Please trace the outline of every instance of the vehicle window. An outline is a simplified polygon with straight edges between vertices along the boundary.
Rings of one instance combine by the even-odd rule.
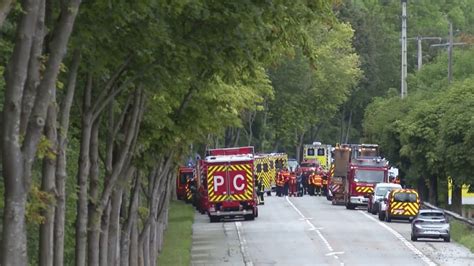
[[[283,163],[281,162],[283,161],[279,159],[275,161],[275,167],[278,169],[282,169]]]
[[[325,149],[323,148],[319,148],[317,151],[317,155],[320,156],[324,156],[325,154]]]
[[[314,156],[315,155],[315,151],[314,148],[308,148],[307,151],[307,155],[310,156]]]
[[[427,212],[423,213],[420,213],[420,216],[425,217],[439,218],[443,218],[444,216],[444,214],[443,213],[435,212]]]
[[[416,202],[417,198],[416,194],[412,193],[400,192],[394,194],[394,201],[401,202]]]
[[[389,191],[396,189],[398,187],[378,187],[375,193],[378,196],[383,196]]]
[[[363,170],[356,170],[355,175],[355,181],[358,182],[383,182],[384,180],[384,173],[383,171]]]
[[[301,165],[299,166],[304,167],[316,167],[319,165],[316,163],[301,163]]]
[[[264,172],[268,172],[268,164],[264,163],[266,164],[263,164],[263,170]]]
[[[262,171],[262,164],[257,164],[256,171],[257,173],[258,171],[258,173]]]
[[[192,178],[192,173],[181,173],[180,178],[180,183],[183,184],[187,182],[187,180]]]

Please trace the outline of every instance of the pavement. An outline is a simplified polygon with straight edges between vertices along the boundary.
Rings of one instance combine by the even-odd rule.
[[[334,206],[323,197],[265,197],[265,205],[259,205],[259,217],[252,221],[243,221],[243,219],[234,219],[211,224],[207,215],[196,214],[193,226],[193,243],[191,257],[191,265],[243,265],[247,266],[258,265],[464,265],[474,265],[474,254],[464,247],[454,242],[446,243],[441,240],[420,240],[414,243],[410,239],[410,223],[406,221],[380,222],[375,215],[370,214],[363,208],[348,210],[343,206]]]

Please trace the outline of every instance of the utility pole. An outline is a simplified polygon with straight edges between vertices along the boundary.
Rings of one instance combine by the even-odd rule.
[[[421,68],[423,63],[422,60],[422,41],[425,40],[438,40],[439,42],[443,39],[440,37],[434,37],[416,36],[418,37],[408,38],[408,40],[416,40],[417,42],[417,59],[418,63],[417,68],[418,72]]]
[[[402,48],[401,55],[402,53],[401,66],[401,97],[402,99],[406,97],[407,95],[407,84],[406,80],[407,74],[407,9],[406,11],[407,4],[407,0],[401,0],[402,6],[402,31],[401,36]]]
[[[452,80],[453,71],[452,67],[453,59],[453,50],[454,46],[464,45],[467,43],[454,43],[453,40],[453,26],[451,22],[449,24],[449,39],[447,43],[441,44],[435,44],[430,46],[435,47],[447,47],[448,49],[448,84],[451,84]]]

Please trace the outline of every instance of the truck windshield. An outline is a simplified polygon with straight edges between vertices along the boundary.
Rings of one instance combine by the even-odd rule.
[[[355,177],[354,181],[359,182],[377,183],[385,181],[384,180],[384,171],[363,170],[356,170],[355,173]]]
[[[192,173],[181,173],[180,178],[180,184],[184,184],[188,181],[187,180],[192,178]]]

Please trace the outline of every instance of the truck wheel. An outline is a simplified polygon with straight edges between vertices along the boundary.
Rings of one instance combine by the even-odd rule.
[[[377,210],[376,206],[378,205],[373,205],[371,209],[371,214],[376,215],[377,214]]]
[[[250,220],[254,220],[255,218],[254,214],[250,214],[248,215],[244,215],[244,220],[249,221]]]
[[[210,222],[213,223],[221,221],[219,220],[221,219],[217,216],[210,216]]]
[[[417,237],[416,237],[412,235],[411,238],[412,241],[417,241]]]
[[[380,211],[378,214],[378,217],[380,221],[384,221],[385,219],[385,213]]]
[[[267,194],[267,196],[271,196],[271,191],[268,191]]]
[[[442,239],[444,239],[444,242],[450,242],[450,236],[448,236]]]

